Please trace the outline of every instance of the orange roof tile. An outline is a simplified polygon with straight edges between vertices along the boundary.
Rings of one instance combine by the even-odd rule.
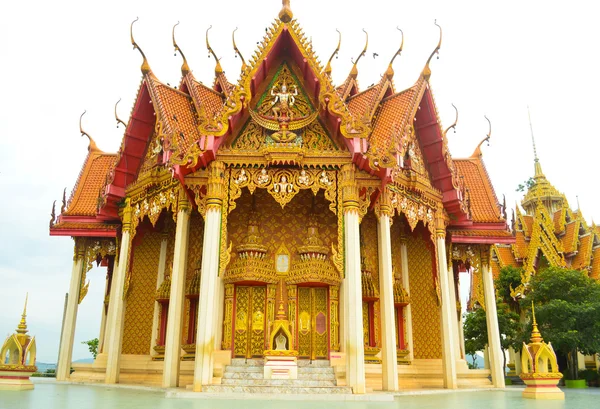
[[[74,187],[66,210],[64,214],[72,216],[95,216],[97,211],[98,198],[107,176],[109,169],[115,164],[117,154],[109,154],[98,151],[89,152],[83,165],[76,183]]]
[[[525,236],[523,232],[517,231],[516,234],[516,241],[514,246],[515,254],[516,258],[522,259],[526,257],[527,254],[528,244],[526,241]]]
[[[198,101],[205,111],[206,117],[211,120],[223,107],[224,102],[221,94],[214,90],[202,84],[193,78],[190,82],[190,85],[194,88],[190,90],[193,95],[197,97]]]
[[[496,246],[495,248],[501,266],[517,266],[518,264],[516,260],[512,251],[511,247],[505,246]]]
[[[593,252],[592,268],[589,276],[597,280],[600,279],[600,247],[594,249]]]
[[[490,180],[482,160],[474,157],[466,159],[454,159],[454,163],[460,175],[464,177],[465,186],[469,190],[472,218],[474,222],[498,222],[502,220],[502,215],[500,211],[500,207]]]
[[[528,237],[530,237],[532,232],[533,223],[534,217],[530,215],[524,215],[522,216],[525,226],[523,226],[526,233]]]
[[[366,90],[352,96],[347,100],[348,109],[355,118],[359,118],[367,114],[366,110],[367,111],[371,105],[373,100],[376,98],[380,88],[379,86],[374,86]]]
[[[569,253],[573,252],[577,250],[577,245],[579,225],[579,221],[574,221],[566,225],[566,231],[565,235],[561,239],[563,246],[564,253]]]
[[[590,266],[590,260],[592,252],[592,248],[593,242],[591,233],[580,238],[580,246],[579,244],[578,252],[573,259],[571,267],[575,269],[582,269]]]
[[[555,233],[560,233],[564,230],[565,218],[565,214],[564,209],[560,209],[555,212],[553,216],[553,221],[554,225]]]
[[[381,104],[376,113],[376,118],[373,125],[373,129],[369,139],[369,142],[377,147],[388,147],[391,138],[397,130],[403,130],[406,124],[410,119],[418,101],[418,84],[408,89],[384,99]]]
[[[448,232],[455,236],[472,237],[496,237],[500,238],[507,237],[512,237],[512,232],[505,230],[495,230],[491,229],[481,230],[455,230],[449,229]]]
[[[98,230],[113,231],[119,228],[120,224],[99,223],[81,222],[62,221],[52,226],[52,230]]]

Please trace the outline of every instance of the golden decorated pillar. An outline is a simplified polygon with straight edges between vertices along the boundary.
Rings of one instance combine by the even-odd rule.
[[[401,234],[400,239],[401,273],[402,287],[406,293],[406,297],[410,299],[410,291],[409,268],[408,260],[407,237],[404,226],[402,224],[400,228]],[[411,362],[414,358],[413,328],[412,315],[412,308],[410,302],[403,308],[404,318],[404,322],[405,338],[404,347],[409,351],[407,357],[408,361]],[[403,345],[398,345],[401,350]]]
[[[331,351],[340,351],[339,332],[339,295],[340,287],[337,285],[330,285],[329,288],[330,317],[330,347]]]
[[[125,206],[122,213],[122,234],[117,268],[112,281],[108,316],[109,330],[107,336],[106,347],[108,355],[105,382],[110,384],[119,382],[120,362],[124,321],[125,304],[124,297],[124,291],[126,278],[129,268],[129,262],[133,229],[132,220],[132,209],[130,200],[128,197],[125,201]]]
[[[293,285],[286,285],[288,301],[288,317],[290,328],[291,334],[297,334],[296,327],[297,300],[297,285],[293,284]],[[293,344],[297,345],[296,339]]]
[[[224,289],[224,310],[223,329],[223,333],[221,347],[224,350],[232,350],[233,328],[234,299],[235,289],[235,284],[225,284]]]
[[[208,168],[208,175],[206,209],[204,236],[203,242],[200,290],[198,306],[198,318],[193,390],[201,393],[203,385],[208,385],[212,383],[213,371],[213,352],[215,348],[215,338],[217,321],[218,299],[217,292],[218,288],[219,272],[222,217],[228,217],[222,214],[223,202],[226,196],[225,171],[224,163],[218,161],[212,161]]]
[[[390,219],[393,215],[393,209],[390,201],[389,192],[385,188],[380,196],[375,210],[378,217],[378,247],[381,313],[382,345],[381,357],[382,361],[382,382],[384,391],[394,391],[398,390],[398,377],[397,360],[395,315],[394,306],[394,280],[392,268],[391,240],[390,225]]]
[[[486,245],[479,246],[484,292],[486,319],[487,324],[490,367],[493,385],[498,388],[505,388],[504,363],[503,353],[500,343],[500,337],[497,314],[495,291],[490,263],[490,248]]]
[[[86,249],[86,242],[84,238],[74,238],[75,244],[72,270],[66,310],[63,323],[62,335],[60,345],[58,362],[56,372],[56,381],[64,381],[68,379],[70,375],[71,362],[77,315],[82,276],[83,270],[85,266],[84,258]]]
[[[342,167],[340,188],[342,193],[342,206],[344,219],[345,275],[343,286],[344,295],[343,299],[344,303],[343,307],[345,320],[344,330],[345,334],[346,370],[346,381],[348,386],[352,387],[353,393],[366,393],[365,377],[364,344],[362,300],[360,245],[359,206],[359,189],[355,177],[355,168],[353,164],[347,164]]]
[[[181,341],[185,295],[185,288],[190,221],[190,205],[183,187],[181,188],[179,194],[173,261],[173,269],[171,277],[171,283],[165,347],[165,357],[164,361],[162,386],[166,388],[179,386],[179,376]]]
[[[451,297],[450,287],[448,276],[448,270],[445,239],[446,235],[445,220],[441,203],[437,210],[435,220],[435,242],[437,266],[437,273],[441,295],[441,328],[443,377],[444,387],[448,389],[456,389],[458,386],[457,381],[456,358],[455,354],[456,350],[452,328],[452,322],[456,320],[455,305],[456,307],[455,299]]]

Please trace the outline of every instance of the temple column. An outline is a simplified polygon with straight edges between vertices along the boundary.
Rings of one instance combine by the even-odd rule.
[[[190,205],[187,199],[185,192],[181,189],[179,196],[173,260],[173,271],[171,277],[171,283],[166,333],[165,352],[162,386],[166,388],[179,386],[179,373],[184,303],[185,299],[185,287],[187,263],[189,231],[190,225]]]
[[[225,194],[224,171],[224,163],[216,161],[212,161],[209,166],[205,223],[202,256],[202,269],[198,307],[198,316],[193,391],[201,392],[203,386],[211,384],[213,375],[213,354],[215,343],[215,336],[216,304],[219,297],[217,293],[219,276],[220,248],[222,217],[222,205]]]
[[[63,322],[62,335],[59,352],[59,359],[57,364],[56,377],[56,381],[64,381],[68,379],[70,375],[71,362],[77,315],[78,310],[79,296],[82,274],[84,266],[85,244],[85,239],[75,238],[75,245],[72,271],[66,310]]]
[[[354,393],[361,394],[366,393],[365,376],[364,348],[361,275],[359,209],[359,194],[354,175],[355,171],[354,165],[344,165],[341,172],[342,180],[340,185],[342,192],[344,219],[345,269],[344,290],[344,306],[346,327],[344,330],[346,335],[346,377],[347,385],[351,387]]]
[[[157,279],[156,290],[158,290],[163,282],[165,277],[165,273],[166,267],[167,256],[168,236],[166,232],[163,235],[161,242],[157,275]],[[154,348],[157,344],[157,338],[159,330],[160,320],[160,311],[161,307],[159,302],[155,300],[154,307],[153,322],[151,340],[150,354],[155,356],[156,352]]]
[[[398,391],[398,385],[397,350],[395,328],[395,320],[392,261],[391,248],[390,219],[393,210],[389,201],[389,195],[386,188],[379,198],[378,231],[379,278],[380,282],[381,329],[382,347],[381,355],[382,363],[382,382],[384,391]]]
[[[124,322],[125,301],[124,300],[124,290],[125,282],[129,265],[129,260],[132,237],[131,232],[132,227],[131,222],[132,210],[129,197],[123,210],[122,225],[122,231],[121,242],[118,261],[118,265],[112,280],[108,316],[109,330],[107,334],[106,344],[107,354],[107,363],[105,379],[106,384],[119,383],[120,363]]]
[[[451,321],[452,334],[454,339],[455,355],[455,359],[461,359],[462,357],[460,345],[459,328],[458,329],[459,321],[459,316],[457,308],[458,304],[457,305],[456,289],[453,264],[451,261],[448,270],[447,268],[448,275],[450,299],[452,302],[453,319]]]
[[[409,271],[408,264],[407,237],[404,230],[404,226],[401,226],[401,238],[400,236],[401,243],[400,247],[402,283],[403,287],[409,296],[410,297]],[[414,358],[413,330],[412,321],[412,316],[411,303],[404,307],[405,321],[405,343],[410,352],[408,357],[411,362]]]
[[[577,354],[577,360],[578,370],[585,370],[585,355],[578,351]]]
[[[489,246],[480,248],[482,273],[482,278],[484,290],[485,307],[488,336],[489,355],[492,380],[494,387],[505,388],[505,379],[503,365],[503,353],[500,343],[500,337],[497,314],[495,291],[491,269],[489,267]]]
[[[443,216],[439,215],[436,218],[436,246],[438,273],[441,296],[441,325],[443,378],[444,387],[448,389],[455,389],[458,387],[457,382],[457,378],[454,333],[453,335],[452,322],[456,322],[455,305],[455,299],[451,295],[448,272],[445,236],[445,228]]]
[[[483,352],[484,364],[484,369],[490,369],[490,357],[489,348],[487,344],[484,348]]]
[[[100,331],[98,339],[99,339],[98,347],[97,351],[100,353],[102,351],[104,343],[104,337],[106,328],[107,314],[107,309],[103,299],[102,301],[102,307],[101,316]],[[109,275],[108,277],[109,272],[107,270],[107,276],[105,282],[105,288],[104,293],[106,297],[109,286]]]

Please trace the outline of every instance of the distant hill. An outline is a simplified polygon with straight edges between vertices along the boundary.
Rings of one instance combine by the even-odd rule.
[[[56,369],[56,364],[54,363],[45,363],[37,361],[36,364],[39,373],[44,373],[49,369]]]
[[[478,354],[475,354],[475,360],[476,368],[479,369],[484,369],[484,361],[483,357]],[[473,358],[471,355],[467,355],[466,358],[467,362],[470,364],[474,363],[473,362]]]
[[[81,359],[73,361],[73,363],[93,363],[94,361],[94,359],[92,358],[84,358],[86,359]]]

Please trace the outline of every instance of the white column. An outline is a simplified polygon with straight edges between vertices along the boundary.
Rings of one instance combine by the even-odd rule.
[[[124,298],[124,287],[129,265],[129,250],[131,246],[131,212],[130,199],[126,199],[126,206],[123,212],[123,229],[119,254],[119,262],[112,279],[108,318],[110,326],[107,336],[106,345],[108,355],[105,382],[110,384],[119,382],[120,362],[121,355],[125,305]]]
[[[520,351],[516,351],[515,354],[515,370],[516,376],[518,376],[522,373],[521,360],[521,353]]]
[[[102,352],[104,343],[104,337],[106,328],[107,316],[107,309],[104,303],[104,298],[101,304],[102,309],[101,314],[101,318],[99,339],[98,350],[97,348],[98,353]],[[107,271],[107,276],[105,282],[105,289],[103,293],[105,297],[108,289],[109,280],[108,275],[108,269]]]
[[[455,283],[453,267],[452,262],[448,267],[447,271],[448,275],[449,288],[450,296],[450,300],[452,303],[452,318],[451,322],[452,334],[454,339],[455,355],[455,359],[460,360],[462,357],[460,346],[459,326],[459,316],[457,310],[457,303]]]
[[[585,357],[582,353],[578,351],[577,354],[577,358],[578,370],[585,370]]]
[[[222,277],[218,276],[216,285],[217,289],[217,296],[215,300],[215,308],[214,312],[216,313],[217,317],[215,321],[215,329],[214,346],[215,350],[220,350],[223,333],[224,308],[225,290],[225,286]]]
[[[459,316],[458,326],[459,332],[459,344],[461,353],[461,357],[466,360],[465,346],[464,335],[464,323],[463,321],[462,310]]]
[[[79,297],[81,279],[84,266],[84,257],[85,249],[84,240],[76,238],[75,251],[70,284],[66,311],[63,324],[62,336],[59,353],[59,359],[56,372],[56,381],[64,381],[69,378],[71,365],[73,345],[76,325]]]
[[[489,353],[492,381],[494,387],[505,388],[505,376],[503,366],[503,353],[500,344],[500,336],[497,315],[495,292],[491,269],[489,267],[489,249],[487,246],[480,249],[481,253],[481,259],[482,275],[484,290],[484,294],[486,309],[486,318],[488,334],[488,339]]]
[[[167,233],[163,233],[163,237],[161,243],[159,258],[156,289],[159,289],[164,280],[166,267],[167,253],[168,240]],[[160,322],[160,303],[156,300],[154,304],[153,325],[152,330],[151,343],[150,354],[155,355],[154,347],[156,346]]]
[[[381,202],[380,209],[381,207],[378,223],[378,244],[380,292],[382,349],[381,353],[382,365],[382,382],[384,391],[398,391],[398,377],[395,321],[392,262],[391,249],[390,224],[390,217],[391,207],[385,203],[384,193],[380,198]]]
[[[407,246],[406,242],[407,238],[403,230],[401,230],[401,265],[402,283],[403,287],[410,297],[410,289]],[[412,313],[411,304],[404,307],[405,333],[405,343],[410,352],[408,357],[411,362],[414,358],[413,328],[412,323]]]
[[[484,369],[490,369],[490,358],[489,347],[486,345],[484,348],[483,354],[484,362]]]
[[[185,288],[189,232],[190,222],[189,203],[182,195],[186,194],[183,192],[179,199],[179,207],[178,212],[174,247],[173,268],[171,279],[171,284],[166,336],[165,351],[165,356],[163,370],[163,379],[162,386],[166,388],[179,386],[179,373],[181,350],[181,345],[183,314],[185,298]]]
[[[202,256],[200,292],[199,297],[194,377],[193,390],[201,393],[203,386],[212,384],[213,370],[213,353],[215,346],[215,321],[217,317],[215,307],[218,299],[217,292],[220,255],[220,246],[222,215],[222,204],[224,193],[224,185],[223,181],[224,165],[220,162],[214,162],[210,163],[207,191],[207,199]]]
[[[444,387],[448,389],[455,389],[458,387],[457,380],[456,363],[454,339],[452,328],[452,322],[456,321],[455,314],[455,300],[451,297],[451,293],[449,287],[447,259],[446,254],[445,231],[443,227],[436,230],[436,245],[438,273],[441,295],[441,321],[442,355],[443,377]]]
[[[363,325],[360,249],[360,239],[358,205],[358,188],[354,179],[354,165],[345,165],[342,171],[344,224],[345,268],[344,290],[346,323],[346,375],[347,385],[351,387],[355,394],[362,394],[366,392]]]

